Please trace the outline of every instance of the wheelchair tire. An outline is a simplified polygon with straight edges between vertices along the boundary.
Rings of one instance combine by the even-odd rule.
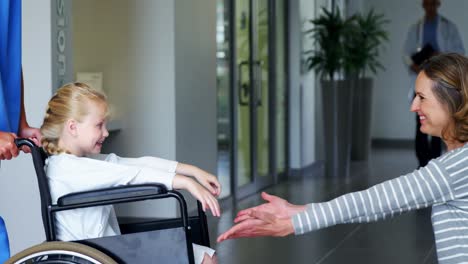
[[[18,253],[6,261],[5,264],[29,264],[31,263],[52,264],[117,264],[117,262],[107,255],[96,249],[82,244],[71,242],[46,242],[26,249]]]

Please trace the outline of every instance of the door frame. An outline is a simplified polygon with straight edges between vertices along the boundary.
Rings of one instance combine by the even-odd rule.
[[[276,0],[268,0],[268,70],[268,90],[270,91],[268,95],[269,118],[268,129],[270,131],[269,142],[270,147],[268,156],[269,164],[268,180],[261,180],[256,171],[257,169],[254,159],[256,159],[256,142],[251,142],[250,150],[251,156],[250,164],[254,178],[252,183],[246,185],[238,188],[237,173],[237,154],[238,148],[237,143],[238,115],[236,109],[236,105],[239,99],[238,94],[237,77],[238,79],[237,54],[235,46],[236,36],[235,17],[236,7],[235,0],[229,0],[229,32],[230,70],[230,95],[231,101],[230,105],[231,133],[230,174],[231,190],[231,194],[233,202],[255,193],[286,178],[289,170],[289,129],[287,129],[289,122],[289,59],[288,48],[289,44],[287,30],[284,30],[285,34],[284,40],[285,74],[285,99],[286,103],[285,110],[285,168],[284,173],[278,174],[276,170],[277,164],[276,153],[277,149],[276,142],[276,120],[275,116],[277,108],[276,101],[276,53],[277,49],[276,44],[276,27],[275,20],[270,18],[276,18]],[[250,111],[250,135],[251,139],[255,139],[257,117],[255,109]],[[289,25],[288,18],[289,2],[284,0],[284,20],[285,22],[283,26],[287,29]],[[253,25],[252,20],[249,19],[249,45],[251,50],[253,45],[253,37],[252,39]],[[249,13],[251,19],[253,13],[252,2],[256,0],[249,0],[249,4],[250,8]],[[250,60],[252,61],[252,50],[249,51]],[[250,76],[254,67],[250,67]]]

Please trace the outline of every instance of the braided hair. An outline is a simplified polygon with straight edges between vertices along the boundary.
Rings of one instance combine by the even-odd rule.
[[[42,136],[41,142],[45,152],[51,155],[56,155],[62,153],[67,153],[68,151],[59,147],[59,140],[63,130],[65,122],[70,119],[74,119],[81,122],[85,116],[89,114],[89,109],[87,103],[90,101],[99,102],[107,104],[106,97],[103,93],[93,89],[84,83],[75,82],[67,84],[58,89],[57,91],[49,101],[43,123],[40,129]]]

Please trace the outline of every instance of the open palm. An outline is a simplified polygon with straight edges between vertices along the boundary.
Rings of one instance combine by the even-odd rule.
[[[299,212],[304,210],[304,207],[302,206],[293,205],[284,199],[267,193],[262,191],[261,195],[263,199],[267,202],[258,206],[246,209],[239,211],[233,222],[238,223],[242,221],[250,218],[252,211],[257,211],[270,214],[274,216],[279,219],[289,219],[293,215]]]

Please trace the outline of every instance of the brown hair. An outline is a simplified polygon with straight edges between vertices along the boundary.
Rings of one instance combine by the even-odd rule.
[[[42,136],[41,142],[44,149],[50,156],[68,151],[59,148],[58,142],[63,130],[65,122],[70,119],[74,119],[80,122],[88,113],[89,115],[88,102],[92,101],[107,104],[106,96],[83,83],[76,82],[67,84],[58,89],[54,96],[49,101],[43,123],[40,129]]]
[[[426,61],[420,68],[433,83],[432,90],[440,102],[447,107],[454,124],[443,129],[442,136],[444,140],[454,140],[463,143],[468,142],[468,58],[456,53],[448,53],[435,56]]]

